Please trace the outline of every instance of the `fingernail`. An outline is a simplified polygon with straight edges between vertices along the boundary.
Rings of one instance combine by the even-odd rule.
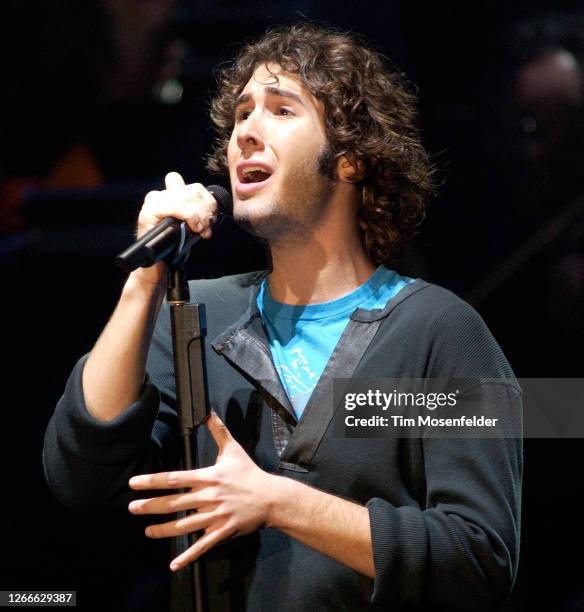
[[[196,228],[197,231],[200,232],[203,230],[203,226],[201,222],[198,222]]]
[[[170,566],[171,571],[173,571],[173,572],[179,569],[180,566],[179,565],[175,563],[171,563]]]
[[[129,504],[128,508],[130,512],[134,512],[136,511],[138,507],[138,503],[134,501]]]
[[[152,531],[151,527],[147,527],[145,530],[145,534],[147,537],[151,537],[153,535],[153,531]]]

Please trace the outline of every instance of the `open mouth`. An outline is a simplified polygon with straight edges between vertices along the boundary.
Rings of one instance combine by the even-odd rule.
[[[250,167],[244,169],[241,174],[241,182],[245,184],[256,183],[261,183],[267,180],[271,175],[271,173],[262,168],[258,167]]]
[[[237,178],[236,191],[242,198],[250,197],[262,189],[264,185],[268,184],[273,175],[273,170],[268,166],[264,164],[256,164],[248,162],[248,165],[242,163],[237,169]]]

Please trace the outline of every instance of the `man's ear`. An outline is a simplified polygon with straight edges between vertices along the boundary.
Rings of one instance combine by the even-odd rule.
[[[337,161],[337,174],[339,179],[345,182],[353,183],[357,183],[365,178],[366,170],[365,162],[361,159],[349,160],[348,156],[342,155]]]

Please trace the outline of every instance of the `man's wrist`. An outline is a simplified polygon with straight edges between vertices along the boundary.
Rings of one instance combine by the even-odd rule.
[[[149,299],[153,297],[163,297],[166,286],[166,274],[158,274],[153,270],[146,271],[141,269],[137,269],[130,273],[123,288],[122,295],[127,297],[139,295],[140,297]]]
[[[283,529],[286,525],[286,518],[290,511],[290,507],[298,493],[297,489],[300,484],[289,478],[274,474],[267,473],[266,485],[264,493],[267,501],[267,514],[265,527],[270,528]]]

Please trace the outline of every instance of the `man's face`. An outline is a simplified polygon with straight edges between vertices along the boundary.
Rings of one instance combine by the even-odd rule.
[[[259,65],[241,93],[236,109],[235,125],[228,147],[228,162],[234,202],[234,218],[243,226],[269,241],[282,241],[288,239],[306,238],[326,213],[335,183],[318,171],[328,159],[328,148],[325,134],[323,106],[299,81],[283,72],[277,65]]]

